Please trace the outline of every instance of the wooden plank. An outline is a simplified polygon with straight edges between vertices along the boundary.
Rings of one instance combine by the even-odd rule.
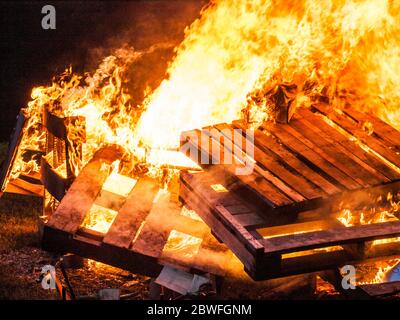
[[[1,187],[0,192],[4,192],[8,182],[8,178],[12,168],[14,162],[18,147],[22,138],[24,125],[25,127],[26,119],[23,110],[18,113],[17,122],[12,134],[10,142],[8,146],[6,159],[2,162],[1,166],[0,185]]]
[[[127,198],[107,233],[103,241],[104,243],[116,246],[118,247],[129,248],[135,236],[144,220],[145,220],[151,209],[153,201],[159,189],[158,183],[153,179],[146,177],[142,177],[137,182]]]
[[[368,121],[372,124],[373,134],[382,140],[386,142],[395,146],[399,151],[400,145],[399,143],[400,139],[400,132],[395,128],[390,125],[379,118],[367,112],[361,112],[350,106],[346,106],[342,111],[350,117],[361,125]]]
[[[227,179],[219,169],[220,166],[213,166],[203,172],[181,172],[181,181],[196,192],[199,184],[210,191],[208,195],[212,206],[219,204],[223,205],[232,209],[233,216],[238,212],[246,212],[254,214],[255,224],[259,225],[256,215],[261,216],[265,223],[265,226],[285,223],[289,223],[296,219],[299,212],[305,210],[309,207],[313,208],[323,204],[311,201],[280,206],[270,206],[259,192],[259,188],[255,188],[250,184],[244,185],[240,180],[238,184]],[[223,186],[225,191],[215,191],[214,186]]]
[[[122,156],[121,150],[115,146],[110,146],[101,149],[95,153],[92,159],[81,171],[79,175],[75,180],[54,213],[49,219],[48,226],[53,228],[62,230],[71,233],[75,233],[79,228],[86,214],[90,209],[93,204],[110,172],[110,165]]]
[[[241,214],[235,215],[236,220],[244,227],[247,228],[256,228],[258,227],[267,225],[267,221],[262,217],[256,214],[252,213],[248,213],[246,214]]]
[[[358,288],[364,292],[367,296],[372,298],[375,297],[379,297],[388,296],[400,293],[400,281],[395,281],[391,282],[382,283],[374,284],[369,284],[357,286]]]
[[[249,187],[263,195],[262,197],[267,201],[271,207],[286,205],[293,203],[293,199],[300,201],[305,200],[303,196],[302,196],[288,186],[278,178],[268,172],[261,169],[258,170],[249,175],[236,175],[236,165],[226,165],[220,164],[219,167],[223,168],[227,177],[227,180],[240,180],[244,185]],[[196,135],[198,136],[197,141],[206,141],[205,144],[201,143],[199,144],[193,143],[192,148],[199,148],[204,153],[209,153],[212,148],[210,147],[206,150],[204,150],[204,146],[206,144],[212,145],[212,139],[203,132],[197,130]],[[209,154],[213,162],[217,162],[218,157],[215,153],[220,151],[214,149],[214,154]],[[193,140],[189,140],[186,144],[191,144]],[[257,170],[257,165],[255,165],[255,166]],[[221,147],[222,150],[225,149]]]
[[[273,207],[291,204],[293,200],[286,196],[275,186],[262,176],[255,172],[250,175],[235,176],[236,165],[221,165],[212,166],[213,173],[221,179],[220,183],[223,184],[229,181],[236,185],[239,189],[244,190],[238,186],[240,181],[244,187],[251,189],[250,190],[263,195],[258,198],[262,197],[269,207]],[[211,144],[211,138],[198,130],[197,135],[199,136],[198,141],[204,141]],[[204,150],[204,144],[193,142],[192,148],[197,148],[203,152],[209,154],[208,150]],[[272,181],[283,184],[276,178],[272,176]],[[215,155],[210,154],[209,157],[214,159]],[[192,140],[188,140],[187,144],[192,144]],[[290,188],[286,186],[290,194]],[[298,195],[301,199],[305,199],[300,195]],[[228,187],[229,191],[233,189]]]
[[[281,254],[318,248],[338,245],[350,243],[357,243],[365,241],[370,241],[378,239],[392,238],[400,235],[400,221],[396,221],[392,222],[388,222],[340,228],[334,228],[326,230],[290,235],[260,240],[264,245],[266,254]]]
[[[24,189],[16,185],[15,186],[11,180],[7,185],[6,189],[2,192],[7,193],[11,193],[24,195],[33,196],[37,196],[37,194],[35,194],[30,191]]]
[[[257,232],[263,237],[269,238],[284,235],[290,234],[298,232],[307,232],[319,230],[323,230],[328,229],[337,224],[332,223],[329,219],[325,220],[320,220],[304,222],[276,226],[258,229]]]
[[[245,153],[242,149],[246,144],[250,144],[254,152],[254,158],[257,162],[294,189],[308,199],[314,199],[323,197],[326,193],[297,172],[291,167],[286,165],[286,163],[271,153],[261,149],[241,135],[236,135],[236,139],[233,138],[234,132],[234,128],[225,124],[213,126],[220,131],[212,130],[203,130],[217,141],[224,141],[224,146],[230,148],[230,152],[237,154]],[[231,143],[226,144],[224,140],[228,139]],[[236,150],[233,146],[233,143],[237,145]],[[236,141],[238,136],[241,141]]]
[[[175,223],[177,221],[180,210],[176,204],[170,200],[170,194],[163,193],[159,193],[152,206],[151,210],[143,224],[140,233],[137,234],[132,244],[131,249],[137,252],[145,252],[155,258],[160,258],[164,247],[167,241],[172,228],[176,226]]]
[[[333,159],[328,160],[324,157],[324,153],[320,154],[314,149],[314,145],[298,136],[296,137],[287,131],[281,129],[281,125],[279,126],[265,122],[262,127],[269,133],[274,135],[283,144],[299,157],[303,157],[307,161],[312,164],[328,179],[333,180],[337,183],[339,183],[347,189],[353,190],[361,188],[361,185],[345,173],[335,166],[335,160]]]
[[[197,182],[194,177],[191,181],[191,186],[196,185],[195,192],[196,196],[202,199],[211,207],[214,213],[227,227],[231,229],[234,234],[244,243],[247,245],[252,252],[257,252],[262,248],[254,238],[251,234],[238,223],[234,217],[228,210],[229,206],[225,207],[218,202],[218,196],[222,194],[212,189],[208,183],[204,184],[198,181]],[[186,187],[181,184],[181,188],[183,189]],[[191,179],[185,179],[185,181],[189,181]],[[192,182],[196,181],[196,184]],[[194,208],[195,212],[197,210]]]
[[[387,177],[390,180],[396,180],[400,179],[400,173],[394,170],[389,166],[388,166],[373,154],[365,151],[354,142],[329,125],[318,115],[312,112],[307,108],[299,108],[298,111],[298,115],[295,115],[295,118],[301,117],[304,124],[316,130],[326,138],[326,139],[331,138],[336,143],[338,143],[356,156],[367,165],[372,167],[382,175]]]
[[[284,161],[290,166],[298,172],[298,173],[311,180],[329,195],[335,194],[341,191],[341,185],[335,185],[326,179],[321,175],[299,159],[288,149],[283,145],[279,143],[276,139],[271,136],[268,136],[258,130],[255,130],[254,135],[255,142],[258,146],[264,150],[268,149],[269,151],[274,153],[280,157],[281,161]],[[242,121],[236,121],[232,124],[237,128],[244,130],[246,129]]]
[[[338,162],[342,163],[347,169],[349,174],[366,187],[390,181],[386,177],[381,175],[371,167],[363,162],[351,152],[344,148],[339,144],[333,141],[328,136],[327,138],[317,130],[314,130],[305,124],[299,119],[293,119],[290,125],[290,127],[294,129],[304,137],[312,142],[327,154]]]
[[[67,130],[64,122],[65,118],[62,118],[57,116],[52,113],[46,108],[44,108],[43,117],[43,126],[53,135],[59,139],[64,140],[62,141],[67,141]]]
[[[242,262],[247,269],[251,270],[255,268],[256,262],[254,255],[249,252],[248,248],[239,240],[237,236],[230,232],[224,224],[216,218],[215,213],[212,212],[212,207],[203,199],[197,196],[190,190],[185,186],[185,185],[181,185],[181,196],[184,200],[186,205],[197,212],[216,235],[218,238],[223,239],[225,243]]]
[[[321,104],[312,105],[315,111],[316,110],[327,117],[346,131],[351,134],[390,162],[400,168],[400,158],[395,149],[396,147],[393,145],[389,145],[386,143],[384,143],[372,135],[367,135],[369,134],[357,126],[359,125],[340,115],[333,110],[326,106]]]
[[[268,168],[259,163],[255,162],[254,165],[254,172],[258,174],[263,177],[270,182],[282,193],[294,200],[298,202],[306,200],[306,197],[304,196],[294,188],[286,181],[277,175],[276,172],[283,168],[281,168],[275,164],[271,165],[277,170],[268,170]],[[221,140],[218,136],[221,137],[221,133],[216,136],[212,137],[211,136],[209,131],[205,130],[202,130],[202,134],[204,133],[212,138],[213,141],[220,142]],[[244,181],[245,179],[251,182],[255,180],[248,177],[253,175],[237,175],[238,178]],[[235,157],[240,159],[244,163],[246,163],[245,155],[240,156],[240,150],[235,153]],[[233,154],[235,151],[228,149],[228,154]],[[220,147],[227,150],[227,145],[225,144]],[[268,193],[264,195],[268,200]],[[288,174],[293,178],[294,175]],[[248,185],[249,183],[244,182]],[[232,148],[234,148],[234,144]]]
[[[59,201],[64,197],[69,184],[67,180],[59,175],[48,163],[44,157],[42,157],[41,160],[40,173],[41,171],[41,181],[45,189],[54,197]]]
[[[40,196],[40,197],[44,195],[44,189],[42,185],[41,185],[30,183],[26,181],[19,178],[18,178],[11,181],[9,182],[13,184],[13,185],[28,191],[34,195],[36,196]]]
[[[60,253],[73,253],[82,257],[91,259],[124,269],[136,274],[140,274],[151,277],[157,276],[163,267],[158,264],[157,260],[147,255],[137,253],[127,249],[110,246],[103,246],[101,242],[81,236],[77,235],[73,237],[69,234],[57,229],[53,229],[46,225],[44,231],[42,245],[45,250]]]
[[[251,251],[255,253],[263,251],[263,245],[246,229],[245,229],[229,211],[227,208],[222,205],[216,205],[215,209],[226,223],[230,225],[233,230],[242,240],[245,243],[251,248]]]
[[[105,208],[111,209],[117,212],[122,208],[127,198],[123,196],[103,189],[104,190],[101,190],[99,194],[95,200],[95,204]]]
[[[356,167],[355,168],[355,163],[350,160],[349,158],[338,155],[336,151],[330,147],[326,145],[321,145],[317,138],[314,142],[315,135],[311,135],[311,140],[305,137],[303,131],[301,134],[291,126],[282,126],[278,130],[284,130],[291,134],[306,144],[322,157],[326,160],[333,164],[339,169],[361,185],[363,187],[368,187],[372,185],[357,176],[357,169],[361,169]]]

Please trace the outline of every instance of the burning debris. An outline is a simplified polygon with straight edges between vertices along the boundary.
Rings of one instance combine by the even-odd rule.
[[[210,230],[233,251],[254,279],[266,279],[335,267],[348,262],[398,255],[400,250],[394,245],[400,235],[398,191],[400,175],[398,103],[399,99],[400,7],[397,1],[370,0],[361,2],[355,0],[321,1],[253,1],[217,0],[204,7],[200,17],[186,31],[185,39],[177,48],[164,80],[138,104],[134,104],[129,84],[130,69],[146,55],[166,48],[169,44],[158,44],[140,52],[125,46],[104,59],[94,72],[78,75],[68,68],[49,85],[34,88],[28,106],[22,111],[3,175],[2,191],[16,192],[22,190],[44,195],[45,202],[43,234],[45,245],[57,250],[64,246],[69,250],[120,266],[129,268],[143,257],[152,267],[145,271],[152,275],[160,271],[160,264],[173,263],[205,272],[225,272],[238,274],[238,263],[225,246],[215,242]],[[198,154],[213,160],[229,152],[234,163],[201,163]],[[241,136],[240,145],[226,133],[250,129],[255,141]],[[232,170],[250,160],[255,169],[247,175],[237,175]],[[183,143],[190,143],[196,151],[196,157],[178,152]],[[188,216],[182,215],[178,198],[196,212]],[[28,180],[39,176],[45,190],[30,186]],[[217,154],[197,142],[202,140],[219,146]],[[181,133],[189,131],[200,139],[181,141]],[[242,148],[243,140],[256,151],[252,156]],[[398,260],[389,269],[381,268],[375,277],[381,278]]]

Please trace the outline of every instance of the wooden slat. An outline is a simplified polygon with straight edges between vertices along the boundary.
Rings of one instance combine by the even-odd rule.
[[[304,137],[311,141],[334,159],[343,164],[354,179],[358,181],[367,187],[390,181],[386,177],[381,175],[371,167],[363,162],[351,152],[344,148],[339,144],[333,141],[329,137],[325,137],[319,130],[314,130],[308,126],[299,119],[292,119],[290,127],[294,129]]]
[[[111,163],[122,156],[121,152],[115,145],[98,150],[92,159],[81,171],[79,175],[75,180],[61,202],[54,214],[49,218],[48,226],[60,230],[71,233],[75,233],[79,228],[86,214],[90,209],[94,202],[110,172],[109,173]]]
[[[330,195],[335,194],[341,191],[341,185],[335,185],[326,179],[321,175],[308,166],[302,161],[295,156],[292,152],[284,147],[284,145],[278,143],[278,141],[271,136],[268,136],[261,132],[255,129],[254,136],[255,142],[260,148],[267,149],[279,156],[281,160],[286,162],[290,166],[294,169],[300,174],[310,179],[323,190]],[[246,129],[242,121],[237,121],[232,124],[237,128],[244,130]]]
[[[326,145],[321,145],[317,138],[314,140],[315,135],[311,135],[311,140],[305,137],[303,132],[299,133],[292,125],[288,126],[284,125],[280,126],[281,131],[283,129],[305,143],[306,144],[326,160],[333,164],[339,169],[361,185],[363,187],[368,187],[372,185],[357,175],[357,169],[361,169],[354,166],[356,165],[352,160],[348,158],[338,154],[335,150],[330,147]]]
[[[12,181],[8,183],[6,188],[3,192],[7,193],[11,193],[25,195],[33,196],[37,196],[37,194],[33,193],[32,192],[22,188],[18,186],[13,184]]]
[[[395,146],[399,151],[400,145],[400,132],[396,129],[388,124],[377,117],[367,112],[361,112],[357,110],[350,106],[346,106],[342,111],[350,117],[355,120],[361,125],[368,121],[373,125],[372,130],[373,128],[373,134],[377,135],[380,139],[386,141]]]
[[[111,209],[117,212],[122,208],[127,198],[123,196],[103,189],[104,190],[101,190],[99,194],[95,200],[95,204],[105,208]]]
[[[43,113],[43,125],[51,134],[60,139],[64,141],[68,140],[67,139],[67,130],[64,121],[66,119],[57,116],[52,113],[46,108],[45,109]]]
[[[157,182],[150,178],[144,177],[139,179],[130,193],[122,207],[119,211],[115,219],[107,233],[103,241],[104,243],[116,246],[118,247],[129,248],[142,223],[150,212],[153,201],[159,189]]]
[[[261,240],[265,248],[265,252],[268,254],[282,254],[291,252],[307,250],[350,243],[357,243],[365,241],[370,241],[378,239],[390,238],[395,237],[400,235],[400,221],[396,221],[392,222],[389,222],[365,225],[349,227],[337,228],[332,229],[285,236],[266,239]]]
[[[261,250],[261,247],[255,239],[249,234],[247,230],[242,227],[228,210],[229,206],[225,207],[218,202],[218,196],[221,195],[221,192],[217,192],[211,188],[209,184],[204,184],[198,181],[197,180],[194,184],[195,178],[191,179],[185,176],[185,181],[191,180],[191,186],[196,185],[195,193],[198,194],[198,197],[204,200],[215,212],[215,213],[221,220],[225,225],[229,226],[238,238],[245,243],[250,246],[250,249],[254,251]]]
[[[69,234],[59,230],[51,228],[46,225],[44,229],[42,244],[45,250],[60,253],[73,253],[80,256],[102,262],[120,268],[128,270],[133,273],[140,274],[152,277],[156,277],[162,269],[162,266],[158,264],[157,260],[145,254],[139,254],[127,249],[110,246],[103,246],[101,242],[82,236],[76,235],[73,237]]]
[[[271,207],[293,204],[293,200],[279,190],[283,189],[293,197],[299,200],[305,200],[302,196],[298,194],[273,175],[267,175],[266,172],[263,176],[255,172],[249,175],[235,176],[236,165],[221,165],[223,164],[217,166],[226,172],[223,181],[230,181],[240,180],[245,185],[262,194],[265,201],[268,201]],[[204,145],[208,143],[211,145],[212,139],[204,133],[198,130],[192,133],[192,135],[196,134],[196,138],[200,143],[193,142],[193,138],[185,143],[193,145],[191,146],[197,149],[204,154],[208,154],[211,159],[216,162],[215,155],[209,154],[211,146],[206,150],[204,150]],[[215,165],[212,170],[218,170]],[[280,189],[274,186],[279,185]],[[267,176],[268,179],[263,179]],[[198,159],[192,159],[195,161]]]
[[[215,213],[212,212],[212,207],[203,199],[198,197],[189,189],[185,185],[181,185],[181,195],[184,200],[186,205],[197,212],[216,235],[218,238],[223,239],[226,244],[239,258],[248,270],[255,269],[256,261],[254,256],[238,238],[238,237],[231,232],[227,228],[223,223],[216,218]]]
[[[326,138],[326,139],[331,138],[334,142],[339,144],[351,152],[367,165],[372,167],[382,175],[386,177],[391,180],[396,180],[400,179],[400,173],[394,170],[383,162],[373,154],[366,152],[353,141],[348,138],[322,120],[321,116],[313,113],[307,108],[299,108],[295,117],[296,119],[301,117],[304,124],[316,130]]]
[[[247,228],[256,228],[260,226],[264,226],[267,225],[267,221],[260,216],[256,214],[252,213],[249,213],[245,214],[241,214],[235,215],[236,220],[244,227]]]
[[[1,188],[0,192],[4,192],[7,184],[9,175],[13,165],[18,147],[22,138],[23,132],[24,127],[26,122],[26,118],[22,110],[18,113],[17,122],[12,134],[11,139],[8,146],[7,155],[6,159],[2,162],[1,166],[0,183]]]
[[[284,181],[268,170],[265,170],[256,163],[254,165],[254,172],[246,175],[236,175],[236,171],[234,171],[232,166],[224,166],[231,174],[237,176],[237,178],[247,185],[253,187],[257,191],[259,191],[264,194],[264,197],[270,200],[274,203],[278,201],[283,204],[289,204],[293,202],[288,199],[292,199],[298,202],[306,200],[301,194],[292,188]],[[202,138],[206,139],[207,135],[207,131],[203,130],[201,133]],[[213,142],[219,143],[219,139],[214,139],[208,135]],[[230,154],[233,154],[231,149],[226,151]],[[225,146],[221,146],[221,150],[226,150]],[[242,162],[246,161],[245,159],[241,158]],[[239,158],[239,154],[235,155]]]
[[[59,201],[61,201],[65,194],[68,187],[68,180],[62,177],[54,170],[52,168],[48,163],[44,157],[42,157],[41,160],[40,173],[41,171],[41,181],[45,189],[54,197]]]
[[[346,131],[350,133],[383,157],[398,167],[400,167],[400,156],[396,153],[395,146],[384,143],[372,135],[368,135],[368,133],[363,130],[356,124],[349,119],[339,115],[327,106],[321,104],[317,104],[312,107],[317,110],[326,116]]]
[[[381,283],[375,284],[369,284],[357,286],[357,287],[365,293],[368,297],[372,298],[388,296],[398,294],[400,293],[400,281],[394,281],[392,282]]]
[[[179,211],[175,204],[170,200],[170,194],[160,194],[153,204],[150,212],[145,221],[142,221],[141,231],[136,235],[131,247],[131,250],[141,253],[145,253],[156,258],[160,258],[164,247],[168,239],[169,233],[170,235],[172,225],[179,213]]]
[[[262,166],[268,169],[269,171],[282,180],[288,185],[308,199],[314,199],[322,197],[326,194],[320,189],[308,180],[294,171],[291,167],[285,165],[285,162],[276,157],[272,153],[265,152],[241,135],[236,135],[242,140],[238,141],[232,141],[234,132],[232,127],[224,124],[214,126],[220,131],[218,132],[215,130],[204,130],[206,133],[211,135],[215,140],[219,141],[229,139],[230,141],[229,145],[224,144],[227,148],[231,148],[231,152],[235,152],[234,148],[229,147],[230,145],[237,144],[241,146],[236,148],[237,152],[234,154],[245,152],[241,149],[247,145],[249,143],[254,151],[254,159]]]
[[[11,181],[9,182],[16,186],[23,189],[28,191],[32,193],[32,194],[36,196],[40,196],[40,197],[44,195],[44,189],[42,185],[41,185],[30,183],[26,181],[19,178],[18,178]]]
[[[264,123],[263,128],[268,132],[272,134],[276,137],[288,148],[299,156],[303,156],[308,161],[316,166],[325,177],[329,177],[346,188],[352,190],[361,188],[361,185],[335,166],[335,160],[330,158],[330,161],[324,157],[324,153],[317,153],[313,144],[306,140],[301,140],[301,137],[296,137],[285,130],[282,130],[280,126],[275,125],[271,123]]]
[[[333,223],[329,220],[315,220],[313,221],[305,222],[276,226],[258,229],[257,232],[262,236],[267,238],[272,237],[289,234],[297,232],[307,232],[319,230],[323,230],[328,229],[334,226],[337,226],[337,224]]]

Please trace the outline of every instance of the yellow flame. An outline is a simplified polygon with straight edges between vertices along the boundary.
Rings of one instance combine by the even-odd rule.
[[[139,162],[147,162],[139,148],[142,143],[153,148],[168,150],[179,146],[180,132],[220,122],[228,122],[243,117],[251,121],[261,121],[274,115],[274,110],[290,105],[294,106],[307,105],[322,98],[339,108],[349,103],[363,110],[369,110],[400,129],[398,102],[400,91],[400,24],[400,4],[398,0],[289,0],[214,0],[204,7],[199,18],[186,31],[186,35],[168,69],[168,76],[154,92],[150,92],[141,106],[133,106],[126,85],[129,67],[146,53],[127,48],[118,49],[113,56],[105,58],[94,73],[78,76],[68,69],[48,87],[38,87],[32,90],[32,100],[25,111],[30,120],[24,132],[21,150],[44,143],[44,134],[39,125],[43,108],[47,108],[59,116],[80,116],[84,118],[85,140],[81,151],[72,153],[71,165],[76,175],[98,148],[108,143],[117,143],[125,148],[132,168]],[[12,171],[13,178],[22,172],[39,171],[34,162],[23,160],[20,153]],[[81,139],[76,124],[67,130],[71,144]],[[364,127],[369,133],[373,129],[367,122]],[[151,52],[164,45],[160,44],[147,50]],[[165,154],[167,163],[171,162],[170,154]],[[283,95],[279,101],[277,94]]]

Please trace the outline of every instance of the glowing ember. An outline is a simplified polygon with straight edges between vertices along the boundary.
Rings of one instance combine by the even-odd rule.
[[[114,172],[113,171],[109,177],[108,177],[103,185],[102,190],[105,190],[122,196],[127,197],[135,185],[137,181],[128,177],[119,174]]]
[[[191,219],[199,221],[203,221],[199,215],[193,210],[188,209],[186,206],[182,206],[181,213],[181,215],[191,218]]]
[[[117,212],[113,210],[94,204],[93,205],[90,210],[86,215],[84,220],[81,225],[81,226],[91,230],[106,234],[117,214]]]
[[[344,209],[339,213],[338,220],[347,227],[355,225],[377,223],[379,223],[398,220],[400,209],[400,200],[397,195],[395,198],[392,193],[388,193],[386,198],[387,206],[381,205],[382,199],[377,199],[376,207],[354,212],[348,209]],[[385,282],[387,275],[400,261],[400,259],[396,259],[392,260],[373,263],[373,267],[364,272],[361,272],[363,276],[362,279],[357,282],[357,284],[369,284]],[[396,242],[400,241],[400,237],[392,238],[379,240],[375,240],[372,242],[372,246],[382,245],[383,244]]]
[[[163,254],[166,255],[173,254],[171,255],[175,257],[188,258],[195,256],[199,251],[202,239],[194,237],[178,231],[172,230],[165,245],[163,249]]]
[[[399,265],[400,259],[392,259],[385,261],[373,262],[360,265],[357,265],[356,281],[356,285],[376,284],[381,283],[392,281],[389,276],[392,271]]]

